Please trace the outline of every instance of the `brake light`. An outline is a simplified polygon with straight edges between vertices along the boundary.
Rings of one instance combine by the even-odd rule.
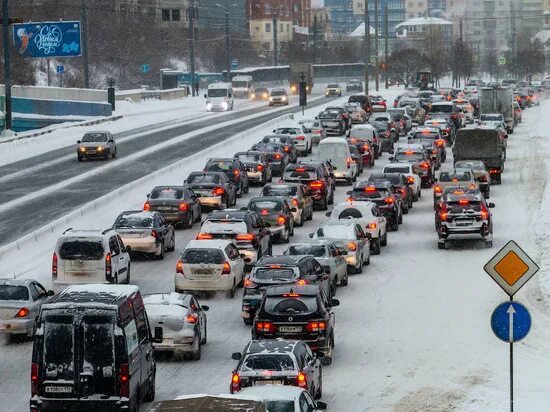
[[[39,372],[39,367],[38,363],[32,363],[31,366],[31,395],[34,395],[33,396],[38,394],[38,390]]]
[[[394,199],[391,197],[387,197],[384,199],[387,204],[392,204],[394,203]]]
[[[186,316],[186,322],[192,324],[196,324],[198,321],[198,316],[195,314],[190,314]]]
[[[320,181],[314,181],[309,184],[309,185],[311,189],[323,189],[324,187],[324,182]]]
[[[213,195],[220,196],[221,196],[225,193],[225,189],[222,187],[217,187],[212,190]]]
[[[277,224],[280,225],[284,225],[286,222],[286,218],[283,216],[279,216],[277,220]]]
[[[256,168],[257,171],[260,172],[264,170],[264,166],[262,164],[258,164]]]
[[[307,285],[309,282],[305,279],[300,279],[295,283],[301,286]]]
[[[306,376],[303,372],[299,372],[296,379],[297,383],[297,386],[303,388],[307,388],[307,380]]]
[[[445,143],[445,141],[440,139],[436,140],[436,143],[438,147],[444,147]],[[434,152],[435,154],[435,151]]]
[[[229,275],[231,272],[231,267],[229,263],[228,262],[224,262],[223,266],[222,275]]]
[[[498,169],[490,169],[489,173],[492,174],[496,174],[500,173],[500,170]]]
[[[179,259],[176,265],[176,273],[184,274],[183,273],[183,262],[180,260]]]
[[[429,167],[429,163],[425,162],[422,162],[420,165],[420,167],[424,169],[428,169]]]
[[[412,155],[415,153],[411,150],[407,150],[406,152],[405,150],[405,155]]]
[[[207,233],[201,233],[203,232],[197,234],[196,240],[208,240],[213,239],[213,237],[212,235]]]
[[[470,202],[466,199],[460,199],[459,202],[460,205],[468,205],[469,203]]]
[[[150,209],[150,204],[149,202],[145,202],[143,206],[143,210],[145,211],[149,211]]]
[[[248,280],[248,278],[244,280],[244,287],[249,287],[247,288],[254,287],[255,287],[254,281],[253,283],[249,278]]]
[[[54,251],[52,259],[52,276],[55,280],[57,278],[58,272],[58,258],[56,253]]]
[[[446,211],[442,211],[440,214],[440,220],[442,221],[446,221],[448,215]]]
[[[347,246],[350,251],[356,251],[357,249],[357,245],[356,243],[352,241],[353,242],[349,242]]]
[[[437,154],[438,152],[438,150],[436,149],[432,149],[432,154]]]
[[[107,277],[110,277],[112,273],[112,268],[111,255],[112,254],[108,253],[105,258],[105,273]]]
[[[351,158],[347,158],[346,163],[347,163],[347,167],[349,170],[351,163],[352,158],[351,160]]]
[[[364,192],[375,192],[376,190],[376,188],[374,187],[366,187],[365,189],[364,187]]]
[[[487,182],[488,178],[487,180],[487,175],[486,177],[485,175],[480,177],[479,176],[478,181],[483,182]]]
[[[231,383],[231,392],[238,392],[240,389],[240,377],[238,373],[236,372],[234,372],[232,376]]]
[[[300,294],[296,293],[286,293],[288,294],[283,294],[283,297],[300,297]]]
[[[119,393],[120,397],[125,397],[129,398],[130,397],[129,390],[129,382],[130,378],[129,373],[129,365],[125,363],[126,364],[120,364],[119,371]]]
[[[279,154],[275,154],[275,156],[274,156],[276,160],[280,160],[281,159],[281,155]]]
[[[253,242],[255,240],[255,236],[256,235],[247,233],[245,234],[240,234],[236,236],[236,240],[239,241]]]
[[[265,321],[267,322],[257,322],[256,325],[256,330],[260,332],[274,333],[275,331],[275,327],[272,322],[271,322]]]
[[[324,331],[326,328],[326,323],[324,322],[310,321],[306,326],[306,331],[310,332],[317,332]]]
[[[297,136],[296,136],[295,140],[299,140],[301,141],[305,140],[305,136],[301,135]]]
[[[435,185],[434,188],[434,193],[442,193],[442,187],[438,185]]]
[[[377,225],[377,224],[373,222],[374,223],[371,223],[367,225],[367,229],[376,229]]]
[[[19,318],[23,318],[27,316],[30,312],[28,308],[24,307],[23,307],[19,309],[19,310],[15,316],[15,317]]]
[[[151,236],[155,238],[156,239],[160,238],[159,237],[159,233],[155,230],[152,230],[151,232]]]
[[[234,169],[233,173],[235,177],[239,177],[240,175],[240,171],[238,169]]]
[[[410,184],[414,184],[415,182],[415,181],[414,177],[410,176],[408,178],[408,183]]]
[[[292,205],[297,208],[298,208],[298,200],[294,198],[292,200]]]
[[[287,146],[284,146],[284,150],[285,152],[289,152],[290,150],[291,149]]]
[[[188,211],[189,207],[187,203],[180,203],[178,210],[181,211]]]
[[[269,215],[269,210],[267,209],[262,209],[260,213],[262,216],[266,216]]]

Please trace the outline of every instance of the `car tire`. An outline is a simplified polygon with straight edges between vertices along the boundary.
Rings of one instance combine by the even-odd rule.
[[[197,361],[201,359],[201,346],[199,342],[198,347],[198,348],[196,351],[192,352],[191,356],[191,360]]]
[[[156,260],[163,260],[164,258],[165,247],[164,242],[161,242],[160,248],[160,252],[157,256],[157,254],[154,255]]]
[[[235,283],[235,281],[233,281],[233,283],[232,288],[227,291],[226,294],[227,298],[232,299],[235,297],[235,293],[237,286]]]
[[[346,272],[343,279],[339,280],[339,286],[344,287],[348,286],[348,275],[347,270]]]
[[[334,191],[332,191],[331,195],[328,199],[328,204],[330,205],[334,204]]]
[[[403,222],[403,214],[402,212],[399,216],[398,220],[398,224],[402,224]]]
[[[402,213],[404,214],[408,214],[409,212],[408,204],[406,208],[403,208]],[[402,220],[399,222],[402,223]]]
[[[172,252],[175,250],[175,234],[174,234],[171,241],[170,245],[167,249],[167,251]]]
[[[398,231],[399,229],[399,224],[397,219],[394,219],[394,221],[392,225],[392,231]]]
[[[387,246],[387,232],[382,236],[381,241],[381,246],[383,247]]]
[[[248,326],[252,325],[253,321],[252,318],[243,318],[243,320],[244,324]]]
[[[358,267],[356,269],[354,266],[354,273],[357,274],[361,274],[363,271],[363,264],[364,266],[363,258],[361,258],[361,261]]]
[[[155,377],[155,373],[153,371],[153,376],[152,381],[151,381],[149,390],[145,396],[144,397],[144,401],[147,402],[153,402],[155,398],[155,381],[156,381]]]
[[[485,247],[488,248],[492,248],[493,244],[493,243],[492,239],[491,241],[485,241]]]
[[[446,242],[438,242],[438,249],[442,250],[446,249]]]
[[[370,253],[366,261],[363,262],[363,266],[367,266],[370,265]]]
[[[290,230],[285,230],[286,234],[283,238],[281,235],[281,241],[286,244],[290,242]]]
[[[421,189],[419,189],[418,194],[418,198],[421,198],[422,197],[422,193]]]
[[[322,200],[320,207],[320,210],[325,211],[328,209],[328,202],[326,197],[325,196]]]
[[[84,160],[82,156],[78,156],[78,162],[83,162],[83,160]]]
[[[113,159],[117,157],[117,151],[115,148],[115,150],[111,156]]]
[[[381,252],[381,240],[379,236],[374,243],[373,245],[372,252],[373,255],[379,255]]]
[[[183,224],[184,228],[189,229],[193,228],[194,220],[192,213],[191,213],[188,218],[188,221]]]
[[[303,226],[304,222],[304,214],[305,210],[302,210],[302,213],[300,214],[300,218],[298,222],[297,221],[296,226],[301,227]]]
[[[310,213],[306,219],[307,220],[309,221],[313,220],[313,208],[312,206]]]
[[[131,266],[129,262],[128,264],[126,274],[126,279],[125,283],[128,284],[130,284],[131,278]]]
[[[236,198],[241,198],[243,194],[243,189],[242,182],[241,182],[238,192],[236,192]],[[236,199],[235,202],[236,204]]]
[[[314,399],[321,399],[322,397],[322,374],[320,370],[319,387],[316,391],[314,395]]]

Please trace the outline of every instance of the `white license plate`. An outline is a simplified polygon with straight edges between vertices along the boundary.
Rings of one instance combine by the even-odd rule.
[[[72,391],[72,387],[70,386],[46,386],[45,388],[45,392],[48,393],[71,393]]]
[[[197,269],[192,269],[192,273],[194,274],[201,275],[209,275],[213,274],[213,269],[203,269],[199,268]]]
[[[259,381],[255,381],[254,384],[256,386],[277,385],[281,385],[283,384],[282,380],[257,380]]]
[[[278,329],[280,332],[287,333],[295,333],[303,331],[301,326],[279,326]]]
[[[460,220],[455,222],[456,226],[468,226],[472,224],[473,222],[473,220]]]
[[[172,346],[174,343],[174,339],[163,339],[162,343],[163,345]]]

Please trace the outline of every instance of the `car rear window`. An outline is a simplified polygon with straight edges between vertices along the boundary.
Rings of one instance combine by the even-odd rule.
[[[317,311],[317,300],[315,296],[302,296],[296,297],[274,296],[268,296],[265,301],[264,308],[268,313],[276,315],[304,315],[313,313]]]
[[[74,332],[73,317],[69,315],[46,315],[44,318],[44,361],[45,369],[44,374],[48,380],[73,380],[75,371],[74,368]]]
[[[252,200],[249,204],[249,209],[253,211],[258,211],[258,212],[266,210],[271,211],[276,211],[274,212],[282,211],[282,203],[277,201],[265,200],[255,200],[257,201]]]
[[[214,171],[227,172],[234,170],[234,166],[233,162],[225,161],[216,161],[218,162],[207,163],[205,169],[210,171]]]
[[[312,255],[313,257],[317,257],[321,258],[326,256],[326,247],[322,245],[294,245],[289,247],[288,251],[288,255]]]
[[[182,199],[183,197],[183,190],[179,189],[167,188],[156,188],[152,190],[150,197],[152,199]]]
[[[290,267],[275,267],[278,265],[272,265],[272,267],[260,267],[256,269],[253,275],[256,278],[262,280],[277,280],[286,281],[296,279],[297,275],[294,270]]]
[[[236,156],[241,162],[246,163],[255,163],[260,161],[260,155],[258,154],[240,154]]]
[[[27,286],[7,285],[0,285],[0,301],[18,300],[25,301],[29,300],[29,292]]]
[[[408,173],[411,171],[410,170],[408,166],[387,166],[383,169],[384,173]]]
[[[432,105],[429,111],[429,112],[434,113],[452,113],[453,111],[453,107],[452,105],[442,104],[436,104]]]
[[[82,321],[83,343],[83,352],[81,370],[92,375],[94,384],[94,393],[105,395],[115,394],[113,385],[116,374],[115,366],[114,341],[114,317],[97,315],[88,315],[83,317]]]
[[[207,264],[223,264],[225,260],[224,254],[220,249],[200,248],[189,248],[184,251],[182,257],[182,263],[193,264],[198,264],[202,263]]]
[[[438,134],[437,133],[427,132],[417,132],[412,135],[412,139],[436,139],[438,138]]]
[[[219,234],[228,233],[235,233],[239,234],[248,232],[246,223],[243,221],[233,221],[229,220],[225,221],[210,221],[206,220],[202,226],[201,231],[205,233]]]
[[[296,186],[280,185],[273,185],[271,186],[267,186],[263,188],[262,193],[263,196],[296,196],[298,189]]]
[[[145,216],[141,214],[131,214],[127,215],[123,215],[118,217],[114,224],[114,228],[133,228],[137,229],[146,228],[152,228],[154,223],[153,217],[149,215]]]
[[[317,178],[317,173],[312,170],[296,169],[294,170],[290,170],[286,172],[285,173],[284,179],[297,179],[312,180],[316,180]]]
[[[338,219],[359,219],[363,217],[362,213],[358,210],[354,208],[351,207],[344,210],[338,215]]]
[[[102,259],[104,251],[103,246],[100,241],[72,240],[68,241],[65,241],[61,244],[59,252],[60,258],[66,260],[97,260]]]
[[[394,157],[395,161],[400,162],[417,162],[423,160],[423,154],[421,153],[396,153]]]
[[[352,191],[353,197],[353,198],[358,199],[381,199],[383,196],[382,191],[376,190],[371,191],[367,191],[363,189],[356,189]]]
[[[257,370],[276,371],[290,371],[295,370],[296,367],[293,360],[289,355],[283,354],[250,354],[245,357],[241,369],[243,371],[253,371]]]
[[[294,412],[295,410],[294,401],[290,400],[284,400],[280,399],[282,400],[264,400],[264,405],[265,403],[266,409],[270,412]]]
[[[192,175],[187,179],[187,183],[191,184],[192,183],[210,183],[217,184],[221,183],[221,176],[212,174],[207,174],[201,175],[203,174],[199,175]]]
[[[325,238],[342,239],[355,238],[354,230],[354,226],[343,226],[335,225],[333,226],[325,226],[317,229],[316,234],[318,238]]]
[[[441,172],[439,180],[442,182],[463,181],[470,181],[471,179],[470,173],[466,172],[462,173],[457,173]]]
[[[461,201],[463,202],[457,201],[459,202],[450,202],[446,204],[448,212],[455,214],[459,214],[466,211],[472,211],[477,212],[481,211],[481,203],[477,201],[467,201],[469,202]]]

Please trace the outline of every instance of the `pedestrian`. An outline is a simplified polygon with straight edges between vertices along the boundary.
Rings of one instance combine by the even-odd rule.
[[[197,81],[194,82],[195,93],[198,97],[199,93],[199,82]]]

